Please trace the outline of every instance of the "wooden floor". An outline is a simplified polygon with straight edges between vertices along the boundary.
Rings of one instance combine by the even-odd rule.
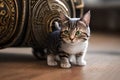
[[[120,80],[120,37],[116,35],[99,34],[95,33],[97,34],[92,34],[88,50],[86,57],[87,63],[87,65],[83,67],[73,66],[72,68],[68,69],[61,69],[59,66],[55,67],[51,67],[47,66],[46,61],[40,61],[35,58],[32,54],[31,52],[31,48],[9,48],[4,50],[0,50],[0,80]]]

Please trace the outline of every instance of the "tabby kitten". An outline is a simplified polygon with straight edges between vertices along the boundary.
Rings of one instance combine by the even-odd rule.
[[[88,45],[88,42],[90,34],[89,24],[90,22],[90,11],[89,11],[81,18],[71,18],[67,16],[62,13],[60,13],[60,21],[61,21],[60,25],[60,29],[55,31],[50,34],[48,42],[48,52],[49,54],[47,56],[47,64],[50,66],[54,66],[58,64],[56,60],[56,57],[59,57],[60,59],[60,66],[63,68],[70,68],[71,66],[71,64],[77,65],[81,66],[86,65],[86,61],[84,60]]]

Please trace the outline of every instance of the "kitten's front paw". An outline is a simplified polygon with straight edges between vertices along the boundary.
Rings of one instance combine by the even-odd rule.
[[[71,55],[69,59],[70,59],[70,63],[74,65],[76,65],[76,59],[74,55]]]
[[[85,66],[87,64],[85,60],[77,62],[77,65],[80,66]]]
[[[46,63],[50,66],[57,66],[57,62],[55,61],[49,61]]]
[[[70,68],[71,66],[71,64],[69,63],[62,63],[59,65],[63,68]]]

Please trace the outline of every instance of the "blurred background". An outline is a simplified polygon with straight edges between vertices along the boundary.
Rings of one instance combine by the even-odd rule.
[[[120,47],[120,0],[84,0],[85,8],[84,12],[88,12],[86,11],[91,10],[91,21],[90,25],[91,31],[91,37],[90,41],[89,50],[91,52],[103,54],[107,53],[107,55],[112,54],[120,54],[120,49],[119,51]]]
[[[32,48],[11,48],[1,49],[0,52],[0,71],[3,73],[0,73],[0,80],[90,80],[120,80],[120,55],[120,0],[84,0],[85,5],[84,12],[84,13],[88,11],[89,10],[91,10],[91,21],[90,25],[91,31],[91,35],[88,50],[87,54],[85,58],[87,62],[87,64],[85,67],[81,67],[73,66],[72,68],[68,69],[61,69],[59,66],[55,67],[51,67],[46,64],[46,60],[39,60],[34,56],[32,52]]]
[[[85,13],[87,10],[91,10],[91,16],[92,14],[91,21],[91,28],[92,30],[101,32],[101,31],[113,33],[113,32],[115,33],[119,33],[120,31],[120,21],[119,23],[120,19],[120,0],[84,0],[85,6]]]

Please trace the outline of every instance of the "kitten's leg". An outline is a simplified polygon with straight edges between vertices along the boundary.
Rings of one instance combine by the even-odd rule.
[[[69,63],[69,58],[67,57],[61,57],[61,61],[60,66],[63,68],[70,68],[71,66],[70,61]]]
[[[76,59],[75,55],[70,55],[69,59],[70,59],[71,64],[75,65],[76,63]]]
[[[81,53],[76,55],[76,65],[83,66],[87,65],[86,64],[86,61],[84,60],[86,52],[83,53],[82,51]]]
[[[32,51],[33,55],[38,59],[42,60],[46,59],[46,53],[45,53],[43,48],[33,48]]]
[[[50,66],[56,66],[57,65],[57,61],[55,59],[56,55],[52,54],[48,54],[50,55],[47,55],[47,64]]]

